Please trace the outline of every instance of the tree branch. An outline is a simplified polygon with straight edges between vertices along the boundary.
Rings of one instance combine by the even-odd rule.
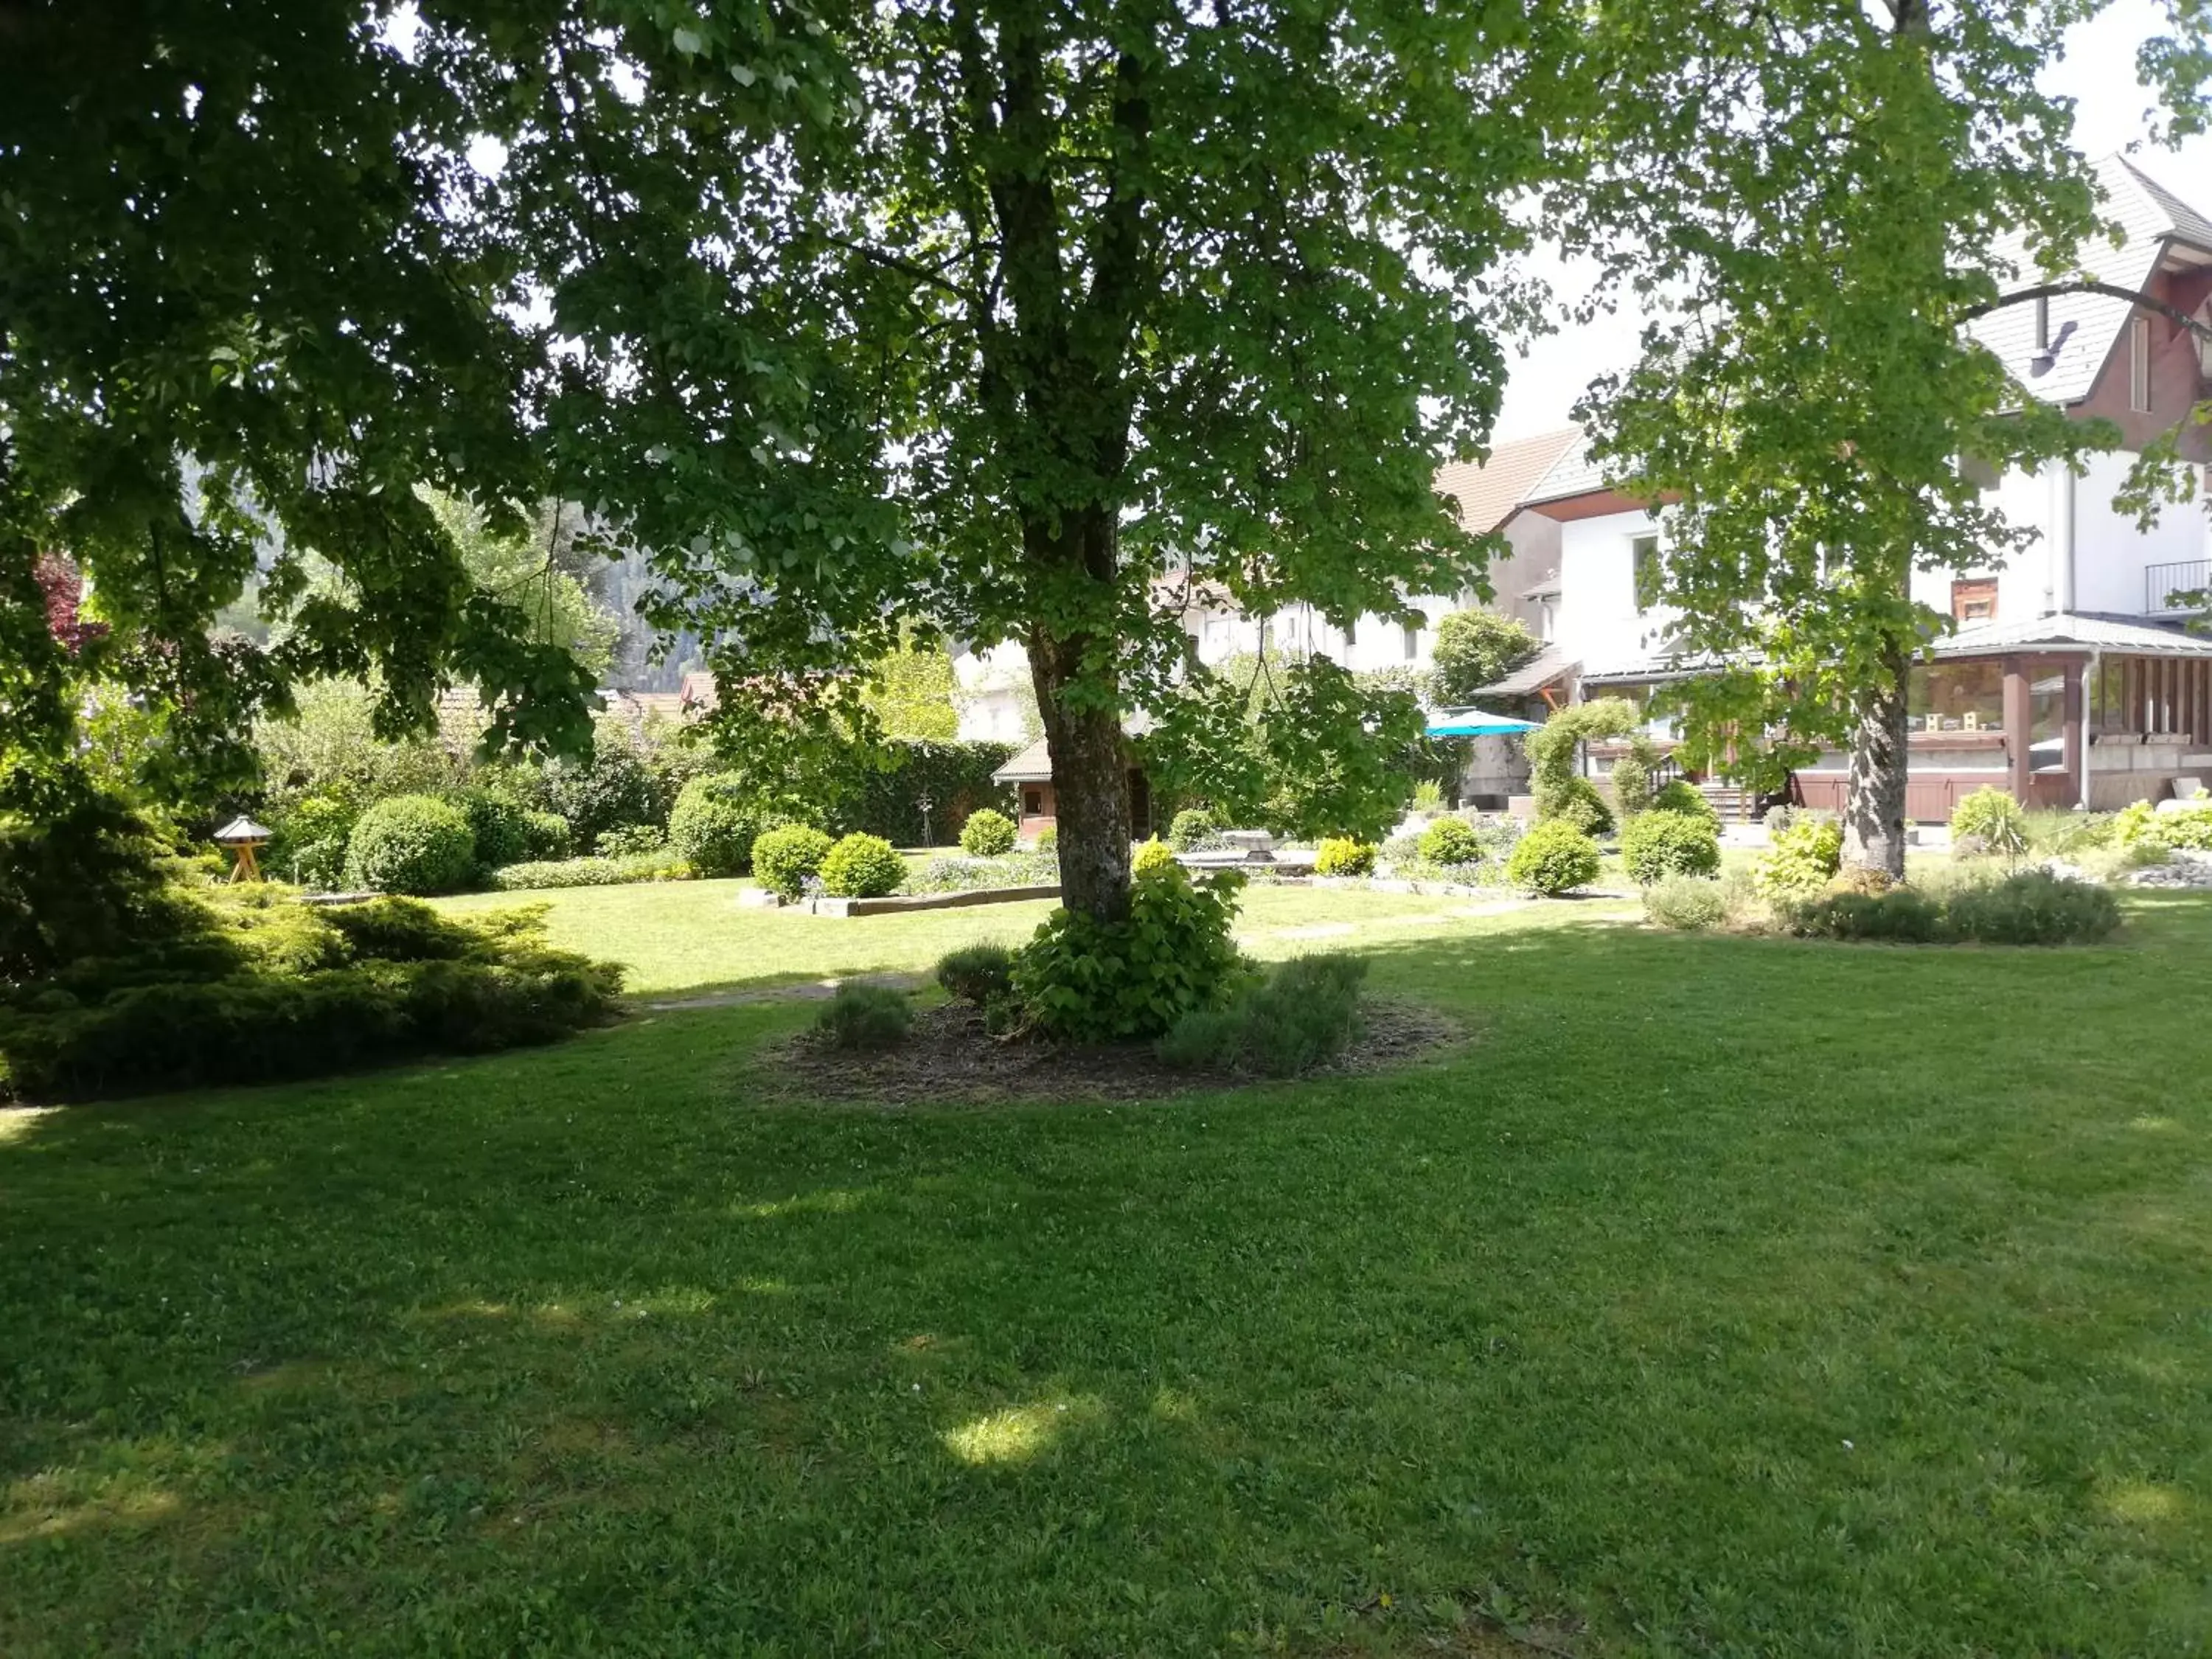
[[[2212,326],[2151,295],[2126,287],[2087,279],[2039,284],[1965,309],[1960,320],[1969,321],[2013,306],[2041,299],[2073,295],[2090,295],[2121,300],[2157,313],[2203,339],[2212,342]]]

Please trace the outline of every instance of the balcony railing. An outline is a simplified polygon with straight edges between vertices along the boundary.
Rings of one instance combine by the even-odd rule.
[[[2196,607],[2173,605],[2171,599],[2177,593],[2201,592],[2212,585],[2212,560],[2197,560],[2153,564],[2145,568],[2145,614],[2166,613]]]

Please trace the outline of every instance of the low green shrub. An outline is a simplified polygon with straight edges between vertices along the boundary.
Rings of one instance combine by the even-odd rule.
[[[833,997],[822,1007],[811,1025],[815,1040],[833,1049],[868,1052],[881,1051],[896,1047],[906,1038],[913,1021],[913,1009],[905,994],[884,986],[851,982],[841,984]]]
[[[2113,844],[2117,817],[2110,813],[2050,809],[2028,811],[2024,817],[2028,848],[2032,853],[2070,858],[2087,851],[2109,848]]]
[[[315,1076],[431,1053],[477,1052],[549,1041],[610,1015],[620,988],[621,969],[545,948],[542,911],[455,922],[404,900],[317,910],[266,889],[247,898],[222,894],[198,904],[198,931],[131,957],[85,962],[0,1006],[0,1096],[55,1101]]]
[[[1278,1077],[1296,1075],[1340,1055],[1358,1037],[1360,1029],[1359,991],[1368,968],[1364,958],[1345,955],[1298,957],[1281,964],[1262,981],[1247,986],[1224,1006],[1187,1012],[1157,1042],[1156,1051],[1164,1062],[1173,1066]]]
[[[1843,837],[1840,825],[1832,819],[1800,815],[1771,837],[1770,849],[1755,862],[1753,884],[1761,895],[1778,903],[1811,899],[1820,893],[1840,867]]]
[[[1471,864],[1479,861],[1482,854],[1481,843],[1473,827],[1462,818],[1443,817],[1431,823],[1420,834],[1418,844],[1419,856],[1430,864],[1446,866]]]
[[[1133,851],[1131,866],[1133,877],[1164,868],[1175,867],[1176,860],[1174,848],[1155,837],[1139,844]]]
[[[1031,842],[1032,849],[1038,852],[1056,853],[1057,842],[1057,824],[1047,824],[1041,829]]]
[[[950,854],[933,857],[908,876],[907,890],[916,894],[969,891],[995,888],[1055,884],[1060,878],[1055,855],[1025,849],[994,859],[977,859]]]
[[[1178,811],[1171,820],[1167,836],[1168,844],[1179,854],[1203,850],[1215,844],[1221,826],[1212,813],[1206,809],[1193,807]]]
[[[1650,810],[1692,815],[1705,819],[1717,829],[1719,822],[1718,811],[1700,789],[1686,780],[1676,777],[1660,787],[1651,796]],[[1787,812],[1789,809],[1778,807],[1777,811]],[[1773,816],[1769,813],[1770,826]]]
[[[1620,851],[1630,877],[1641,886],[1648,886],[1668,876],[1713,876],[1721,864],[1718,835],[1713,821],[1706,816],[1655,807],[1627,820],[1620,834]]]
[[[1563,822],[1588,836],[1603,836],[1613,828],[1614,816],[1594,785],[1584,776],[1571,775],[1555,783],[1539,783],[1534,802],[1538,823]]]
[[[715,878],[744,875],[752,869],[753,847],[763,827],[749,787],[739,774],[703,774],[688,781],[678,794],[669,817],[668,840],[676,851],[700,876]]]
[[[1444,805],[1443,786],[1434,778],[1425,778],[1417,781],[1410,803],[1411,811],[1419,813],[1433,813],[1442,811]]]
[[[1949,821],[1954,854],[1960,856],[1994,855],[2014,861],[2027,852],[2028,845],[2027,815],[2018,801],[2004,790],[1992,786],[1976,790],[1960,798]]]
[[[884,838],[858,832],[836,842],[822,861],[819,872],[824,893],[836,897],[869,898],[883,896],[896,891],[906,877],[905,861]]]
[[[975,858],[991,858],[1003,855],[1013,850],[1018,836],[1017,826],[1012,819],[994,809],[986,806],[970,813],[961,830],[958,840],[963,852]]]
[[[1596,881],[1601,867],[1599,850],[1594,841],[1566,818],[1556,818],[1538,822],[1516,845],[1507,864],[1507,878],[1516,888],[1553,897]]]
[[[1323,838],[1316,851],[1315,874],[1322,877],[1367,877],[1374,872],[1377,850],[1373,844],[1347,837]]]
[[[1133,878],[1129,915],[1111,924],[1062,908],[1054,912],[1016,957],[1012,984],[1025,1024],[1046,1036],[1079,1041],[1158,1036],[1193,1010],[1222,1006],[1246,976],[1249,968],[1231,936],[1241,876],[1229,872],[1194,883],[1179,866],[1168,865]]]
[[[1899,943],[1930,943],[1943,938],[1947,930],[1944,907],[1939,900],[1917,888],[1898,885],[1879,892],[1832,890],[1789,905],[1784,914],[1789,930],[1799,936],[1852,941],[1883,941]]]
[[[943,957],[935,967],[935,981],[953,999],[982,1008],[1007,997],[1012,992],[1014,951],[1002,945],[985,943],[963,947]]]
[[[762,885],[788,901],[802,896],[809,880],[817,877],[834,844],[824,832],[806,825],[793,824],[772,830],[761,834],[752,844],[750,860],[755,875]]]
[[[668,832],[661,826],[652,823],[615,826],[599,833],[594,841],[593,855],[617,860],[659,854],[669,847]]]
[[[1950,896],[1947,908],[1949,928],[1959,939],[1987,945],[2046,945],[2096,942],[2110,937],[2121,925],[2121,915],[2115,896],[2100,885],[2035,870],[2017,872],[1999,882],[1963,888]]]
[[[453,891],[468,885],[476,871],[476,848],[467,817],[455,805],[427,795],[396,796],[369,807],[355,824],[348,845],[344,878],[351,885],[410,895],[428,895]]]
[[[588,857],[514,864],[491,872],[487,884],[497,890],[510,891],[623,884],[686,879],[694,872],[666,849],[660,852],[624,858]]]
[[[1729,915],[1729,896],[1722,883],[1705,876],[1678,873],[1664,875],[1644,887],[1642,896],[1646,920],[1656,926],[1674,931],[1706,931],[1725,925]]]

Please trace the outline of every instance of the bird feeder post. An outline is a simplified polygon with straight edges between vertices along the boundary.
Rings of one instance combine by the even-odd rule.
[[[235,862],[228,879],[232,883],[258,882],[264,878],[258,864],[257,851],[270,839],[273,832],[242,814],[215,832],[213,840],[234,852]]]

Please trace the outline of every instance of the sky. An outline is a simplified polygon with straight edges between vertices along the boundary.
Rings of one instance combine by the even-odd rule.
[[[2134,59],[2138,45],[2159,28],[2160,13],[2153,0],[2119,0],[2100,17],[2069,32],[2064,57],[2049,66],[2042,80],[2046,90],[2075,100],[2075,141],[2083,154],[2094,158],[2124,150],[2142,170],[2185,199],[2212,213],[2212,137],[2200,137],[2174,150],[2148,143],[2150,94],[2136,79]],[[1512,372],[1493,437],[1501,442],[1565,427],[1577,398],[1596,375],[1628,367],[1634,359],[1642,317],[1631,310],[1538,338],[1511,366]],[[1555,255],[1539,254],[1529,261],[1529,270],[1548,281],[1563,301],[1586,292],[1592,276],[1588,266],[1577,270]]]

